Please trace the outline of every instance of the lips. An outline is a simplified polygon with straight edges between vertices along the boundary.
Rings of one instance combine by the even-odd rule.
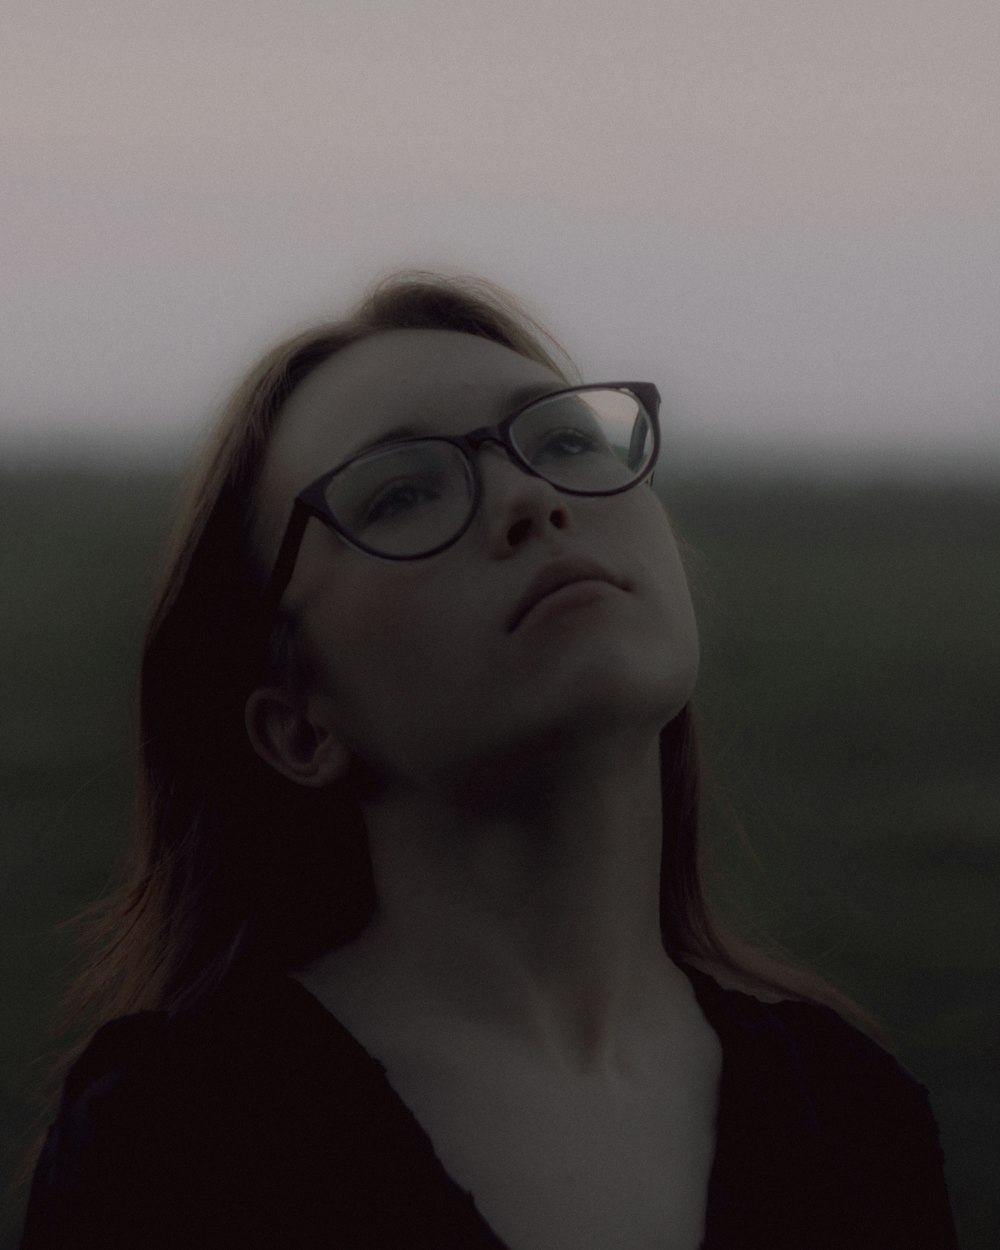
[[[580,558],[570,558],[554,562],[542,569],[530,584],[518,603],[508,622],[508,632],[514,631],[532,607],[549,594],[567,585],[586,580],[597,580],[606,582],[623,590],[627,589],[626,585],[602,566],[593,561]]]

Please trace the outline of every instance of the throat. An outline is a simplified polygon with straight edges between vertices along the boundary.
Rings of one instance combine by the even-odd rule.
[[[334,951],[297,975],[305,987],[337,1014],[338,1007],[390,1032],[405,1026],[411,1037],[432,1036],[438,1043],[450,1036],[496,1040],[546,1066],[551,1078],[592,1082],[629,1080],[641,1067],[641,1057],[698,1010],[690,982],[659,945],[643,959],[631,948],[613,960],[602,950],[599,960],[587,962],[572,944],[551,943],[544,965],[526,963],[520,951],[497,941],[451,943],[422,934],[419,940],[374,926],[352,944]]]

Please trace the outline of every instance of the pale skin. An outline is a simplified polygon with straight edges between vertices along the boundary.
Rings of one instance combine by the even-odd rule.
[[[319,521],[310,521],[283,604],[297,620],[311,680],[301,695],[279,685],[260,688],[247,701],[247,727],[259,755],[303,786],[332,787],[360,762],[371,783],[362,803],[376,881],[377,912],[361,936],[295,975],[401,1077],[427,1064],[451,1072],[485,1096],[475,1055],[520,1075],[496,1096],[516,1106],[518,1087],[527,1099],[550,1098],[556,1124],[560,1107],[591,1107],[602,1132],[634,1102],[667,1101],[700,1162],[688,1180],[690,1213],[674,1245],[698,1244],[719,1062],[718,1042],[694,999],[690,983],[664,952],[659,930],[658,887],[662,835],[657,736],[691,697],[698,666],[697,633],[687,585],[667,516],[645,484],[609,498],[570,497],[523,471],[492,443],[478,452],[484,494],[473,524],[454,546],[426,560],[387,563],[351,549]],[[491,341],[446,330],[385,331],[346,349],[312,371],[287,402],[265,459],[256,531],[262,565],[269,568],[296,493],[366,441],[400,423],[456,435],[503,419],[515,389],[534,383],[566,384],[547,368]],[[597,560],[626,584],[548,611],[541,605],[511,632],[507,627],[512,609],[540,568],[575,554]],[[432,1100],[416,1114],[426,1122],[446,1115]]]

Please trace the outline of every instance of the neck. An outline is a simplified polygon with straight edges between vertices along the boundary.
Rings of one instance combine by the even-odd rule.
[[[383,796],[365,807],[379,905],[374,919],[358,940],[330,956],[328,969],[353,968],[359,990],[419,1017],[485,1029],[558,1065],[579,1072],[611,1071],[635,1037],[660,1027],[691,987],[663,950],[659,918],[659,888],[662,830],[658,737],[641,744],[588,752],[527,777],[521,773],[518,786],[474,799],[437,789]]]

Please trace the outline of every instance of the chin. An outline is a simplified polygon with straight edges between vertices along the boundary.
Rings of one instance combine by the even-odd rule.
[[[577,734],[590,729],[595,735],[634,727],[637,731],[655,734],[678,715],[691,699],[696,684],[697,666],[685,664],[670,665],[643,663],[634,652],[613,663],[606,649],[585,665],[576,665],[549,688],[549,700],[538,699],[535,720],[557,724],[563,733]]]

